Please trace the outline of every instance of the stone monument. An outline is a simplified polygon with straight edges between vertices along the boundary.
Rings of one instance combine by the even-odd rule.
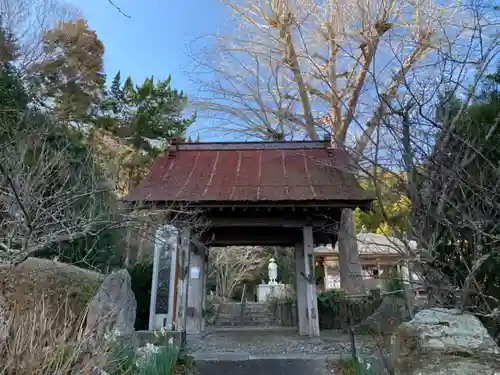
[[[269,285],[276,285],[277,283],[277,265],[274,258],[271,258],[268,267]]]
[[[258,302],[266,302],[270,298],[280,298],[285,296],[286,292],[286,285],[282,283],[277,283],[278,275],[278,267],[274,258],[271,258],[269,262],[268,269],[268,275],[269,279],[268,284],[262,283],[257,287],[258,295]]]

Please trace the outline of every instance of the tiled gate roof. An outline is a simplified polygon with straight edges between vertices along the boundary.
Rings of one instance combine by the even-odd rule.
[[[173,146],[156,160],[149,174],[142,183],[125,198],[126,201],[233,202],[298,201],[372,201],[371,197],[361,188],[352,174],[347,172],[348,166],[348,154],[341,149],[329,149],[326,142],[306,142],[265,142],[181,144]]]

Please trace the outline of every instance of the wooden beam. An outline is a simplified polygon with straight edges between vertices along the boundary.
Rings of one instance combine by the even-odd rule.
[[[260,218],[256,217],[228,218],[220,218],[214,217],[208,219],[207,225],[211,227],[271,227],[294,228],[301,228],[308,224],[314,227],[322,227],[328,224],[328,219],[313,219],[305,218],[301,220],[297,219],[268,218],[264,217]],[[262,216],[266,216],[264,212]]]
[[[246,245],[263,246],[269,245],[282,246],[294,246],[297,242],[301,240],[301,232],[299,228],[290,228],[250,227],[214,227],[202,233],[201,240],[208,246],[234,246],[238,245],[242,246]]]

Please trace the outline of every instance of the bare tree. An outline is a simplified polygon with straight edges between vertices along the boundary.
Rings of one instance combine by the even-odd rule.
[[[63,0],[0,0],[0,13],[2,17],[3,28],[4,27],[15,35],[19,50],[18,52],[19,56],[18,63],[21,72],[24,72],[34,65],[43,61],[48,57],[44,47],[44,36],[46,32],[56,26],[59,21],[75,20],[79,15],[78,9]]]
[[[487,14],[478,11],[487,6],[487,2],[457,3],[453,1],[437,2],[427,1],[388,0],[374,3],[361,1],[270,0],[248,1],[222,1],[234,14],[239,26],[235,36],[213,36],[214,47],[193,55],[196,66],[194,80],[200,84],[201,92],[197,103],[201,116],[206,115],[224,130],[241,131],[246,135],[260,134],[266,139],[286,139],[302,137],[318,140],[318,131],[322,129],[332,134],[337,146],[342,145],[349,149],[354,164],[365,162],[373,163],[370,147],[380,135],[378,131],[384,118],[390,115],[390,105],[416,82],[438,80],[442,71],[432,68],[444,62],[459,61],[462,68],[479,56],[477,34],[485,24],[493,25]],[[342,236],[339,244],[341,268],[345,274],[349,268],[352,281],[349,292],[356,293],[363,289],[355,241],[346,242],[347,237],[354,237],[354,233]],[[342,213],[341,228],[352,228],[353,214],[350,210]],[[454,70],[454,78],[467,73]],[[206,75],[207,71],[215,74],[206,79]]]
[[[3,132],[0,154],[0,247],[3,261],[15,262],[43,248],[77,239],[115,224],[117,219],[116,212],[110,190],[98,174],[98,167],[92,153],[77,144],[60,130],[43,122]]]
[[[472,3],[467,5],[471,21],[467,29],[468,39],[459,48],[451,49],[433,64],[434,76],[416,75],[404,81],[401,90],[391,103],[387,103],[387,110],[372,140],[369,157],[377,167],[369,176],[380,185],[382,172],[388,169],[396,169],[403,172],[393,177],[400,178],[400,195],[410,198],[412,215],[406,234],[418,242],[419,255],[408,249],[418,272],[422,275],[431,305],[454,307],[479,315],[495,339],[499,340],[500,297],[496,270],[500,261],[498,246],[498,218],[500,213],[498,184],[499,176],[496,140],[500,118],[498,59],[500,52],[500,37],[497,31],[500,24],[499,8],[487,3]]]
[[[57,247],[85,237],[97,238],[102,232],[123,229],[134,232],[144,232],[145,225],[159,227],[169,223],[182,225],[191,224],[197,228],[201,228],[197,210],[169,207],[147,211],[143,211],[139,201],[137,207],[124,208],[117,201],[113,184],[101,170],[101,165],[96,152],[82,135],[73,133],[48,117],[23,114],[28,116],[22,124],[9,123],[10,127],[0,129],[2,135],[0,145],[0,262],[14,264],[39,251]],[[156,230],[149,230],[150,236],[155,237]],[[107,166],[112,164],[109,160]]]
[[[264,253],[262,249],[258,247],[246,246],[231,246],[227,247],[216,247],[210,248],[210,260],[213,268],[211,277],[215,277],[216,281],[216,291],[218,296],[225,299],[231,298],[235,288],[239,284],[246,278],[251,277],[251,273],[257,269],[261,265],[264,260]]]

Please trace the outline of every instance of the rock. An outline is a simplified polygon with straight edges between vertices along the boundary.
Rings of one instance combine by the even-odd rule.
[[[0,352],[2,348],[6,341],[9,336],[9,330],[10,326],[8,306],[6,299],[3,295],[0,294]]]
[[[408,364],[404,372],[400,372],[401,374],[408,375],[500,375],[500,367],[492,361],[481,361],[476,359],[466,358],[462,358],[454,356],[434,356],[424,361],[416,362],[414,368]]]
[[[442,353],[463,353],[466,355],[485,354],[500,355],[500,350],[479,319],[470,314],[460,314],[458,310],[439,308],[423,310],[417,313],[411,321],[401,324],[396,332],[394,349],[401,355],[409,354],[412,351],[417,349],[419,353],[440,351]]]
[[[29,258],[15,267],[0,266],[0,321],[7,321],[9,314],[12,318],[12,324],[16,325],[19,317],[27,317],[38,311],[43,311],[45,320],[60,323],[60,328],[67,327],[71,318],[76,328],[81,324],[81,320],[88,304],[97,290],[104,276],[98,273],[67,264],[46,259]],[[54,325],[51,329],[57,329]],[[11,328],[16,331],[16,327]]]
[[[92,299],[87,316],[86,330],[92,338],[94,346],[106,339],[115,338],[125,338],[133,336],[136,313],[136,300],[131,288],[131,278],[127,270],[122,269],[107,276],[102,283],[97,293]]]
[[[492,374],[499,373],[499,365],[495,360],[500,353],[500,349],[476,316],[453,309],[435,308],[423,310],[417,313],[411,321],[401,324],[391,339],[392,345],[391,353],[397,374],[412,375],[437,375],[457,374],[466,375]]]

